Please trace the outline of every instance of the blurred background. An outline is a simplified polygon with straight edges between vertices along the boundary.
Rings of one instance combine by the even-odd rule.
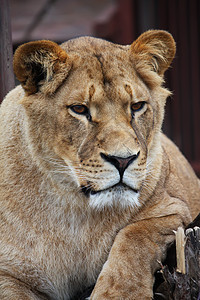
[[[9,0],[0,0],[1,4],[0,9],[0,20],[1,24],[0,29],[1,38],[0,47],[1,61],[3,61],[3,68],[1,62],[0,78],[2,82],[2,75],[6,73],[9,68],[12,74],[12,67],[8,65],[4,66],[6,59],[10,62],[12,54],[8,54],[12,43],[14,51],[18,45],[27,41],[41,39],[49,39],[59,43],[75,37],[86,35],[100,37],[116,43],[125,44],[129,44],[143,32],[149,29],[163,29],[169,31],[175,38],[177,45],[177,54],[172,66],[166,73],[166,86],[173,92],[173,96],[168,99],[163,130],[178,146],[190,162],[198,175],[200,176],[200,0]],[[0,90],[1,98],[10,87],[3,88],[10,81],[11,74],[9,78],[0,84]],[[9,45],[9,24],[12,35],[12,40]],[[3,58],[6,51],[9,58]]]

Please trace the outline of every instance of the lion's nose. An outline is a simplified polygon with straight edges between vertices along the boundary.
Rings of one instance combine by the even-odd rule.
[[[138,158],[140,152],[138,152],[138,153],[131,156],[125,157],[121,157],[109,155],[107,155],[103,153],[100,154],[103,159],[108,162],[115,166],[118,171],[119,171],[120,177],[122,179],[124,172],[129,165],[135,160]]]

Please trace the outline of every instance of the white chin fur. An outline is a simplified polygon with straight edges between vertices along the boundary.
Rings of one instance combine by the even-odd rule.
[[[95,209],[100,210],[101,210],[107,207],[118,206],[122,208],[126,208],[130,207],[135,208],[140,206],[139,200],[139,194],[128,188],[114,187],[101,192],[100,192],[96,194],[90,194],[89,203],[90,206]]]

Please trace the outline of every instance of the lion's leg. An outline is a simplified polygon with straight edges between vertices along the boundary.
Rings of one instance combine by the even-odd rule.
[[[114,299],[129,300],[127,299],[136,300],[141,299],[150,300],[153,296],[154,273],[159,267],[158,261],[162,261],[165,255],[167,244],[171,243],[174,239],[174,235],[173,231],[183,224],[183,220],[179,215],[174,214],[163,217],[150,219],[137,222],[130,225],[121,230],[118,234],[111,249],[108,259],[103,268],[100,274],[90,299],[95,300]]]
[[[3,300],[43,300],[48,299],[43,296],[36,295],[35,293],[28,288],[25,284],[18,280],[8,275],[3,275],[5,274],[0,273],[0,299]]]

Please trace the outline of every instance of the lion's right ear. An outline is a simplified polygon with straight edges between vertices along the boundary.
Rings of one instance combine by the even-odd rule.
[[[57,44],[53,42],[44,40],[26,43],[18,47],[14,55],[13,65],[15,74],[17,78],[21,83],[24,89],[28,95],[36,93],[40,90],[46,94],[51,94],[56,91],[56,90],[67,76],[71,68],[72,63],[69,57],[65,51]]]
[[[164,73],[169,67],[175,55],[176,49],[176,45],[174,40],[171,34],[165,31],[161,30],[150,30],[146,32],[139,36],[139,37],[130,47],[131,56],[134,60],[134,64],[137,71],[146,83],[153,87],[156,81],[161,84]]]

